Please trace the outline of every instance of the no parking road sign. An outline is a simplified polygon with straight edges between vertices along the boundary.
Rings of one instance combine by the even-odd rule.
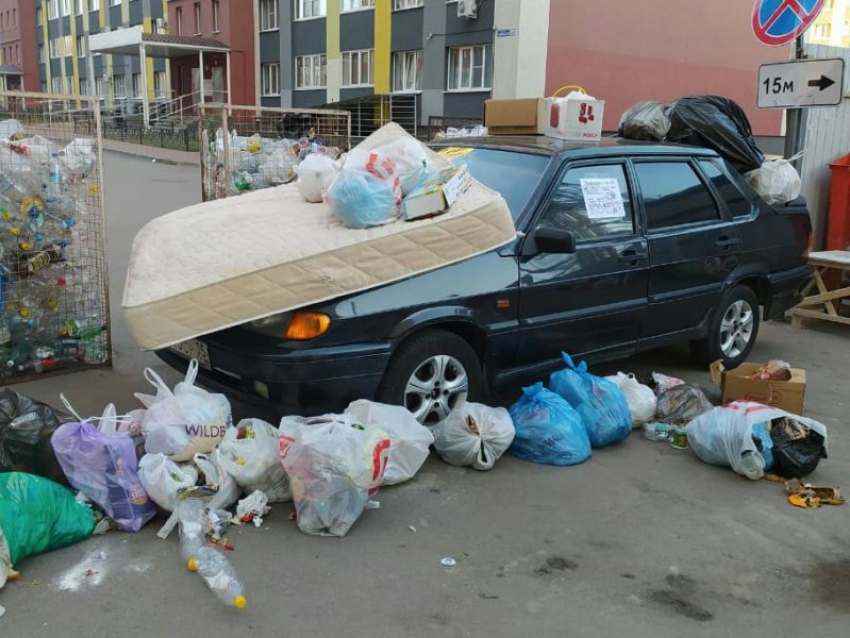
[[[810,27],[824,7],[826,0],[756,0],[753,11],[752,22],[755,35],[763,43],[769,46],[782,46],[793,41]]]

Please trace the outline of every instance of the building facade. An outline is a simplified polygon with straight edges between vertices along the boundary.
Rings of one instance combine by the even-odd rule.
[[[88,55],[88,36],[134,26],[141,26],[146,33],[166,32],[167,0],[26,0],[34,4],[35,39],[39,63],[41,90],[54,93],[75,93],[100,96],[106,112],[125,113],[138,113],[141,109],[141,72],[146,73],[150,99],[164,101],[171,98],[169,73],[166,60],[149,58],[143,71],[138,57],[122,55],[100,54]]]
[[[253,0],[168,0],[168,30],[170,34],[182,36],[202,36],[219,41],[230,49],[231,67],[231,104],[255,105],[257,98],[255,47],[256,34]],[[197,60],[193,57],[171,59],[171,88],[175,96],[198,92],[200,79]],[[205,58],[203,77],[209,88],[208,94],[214,99],[218,96],[226,94],[225,60],[222,54]]]
[[[812,27],[807,33],[806,37],[807,41],[813,44],[846,48],[850,48],[850,0],[826,0],[824,8]]]
[[[35,20],[35,8],[31,0],[0,0],[0,88],[11,90],[19,90],[38,91],[40,87],[37,52],[35,41],[33,37],[33,27]]]
[[[489,0],[459,3],[455,0],[254,0],[258,35],[256,80],[263,105],[309,107],[377,94],[412,94],[417,96],[420,120],[425,123],[430,115],[481,117],[484,101],[493,96],[541,95],[544,87],[546,46],[549,0]],[[519,32],[527,27],[528,40],[520,42]]]

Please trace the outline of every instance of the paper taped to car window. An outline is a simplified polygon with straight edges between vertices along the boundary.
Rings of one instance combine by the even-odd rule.
[[[617,179],[605,178],[582,178],[580,182],[588,218],[597,219],[624,218],[626,215],[619,184]]]

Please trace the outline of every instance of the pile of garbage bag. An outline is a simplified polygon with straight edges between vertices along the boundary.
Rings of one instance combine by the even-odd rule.
[[[490,470],[513,442],[515,435],[515,428],[511,416],[506,409],[489,407],[478,403],[465,402],[450,412],[449,416],[434,427],[434,447],[441,458],[449,464],[457,466],[468,466],[478,470]]]
[[[77,138],[63,143],[26,131],[18,120],[0,121],[0,376],[8,378],[88,364],[100,364],[108,359],[105,330],[106,316],[104,281],[89,259],[92,239],[98,232],[100,198],[95,196],[99,191],[95,141],[89,138]]]

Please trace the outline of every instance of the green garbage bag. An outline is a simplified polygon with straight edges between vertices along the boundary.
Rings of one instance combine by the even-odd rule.
[[[68,489],[50,480],[35,475],[19,472],[0,473],[0,570],[11,572],[13,566],[25,557],[67,546],[81,541],[92,535],[95,525],[95,514],[89,507],[75,500],[74,494]],[[0,576],[0,581],[4,581],[6,576]]]

